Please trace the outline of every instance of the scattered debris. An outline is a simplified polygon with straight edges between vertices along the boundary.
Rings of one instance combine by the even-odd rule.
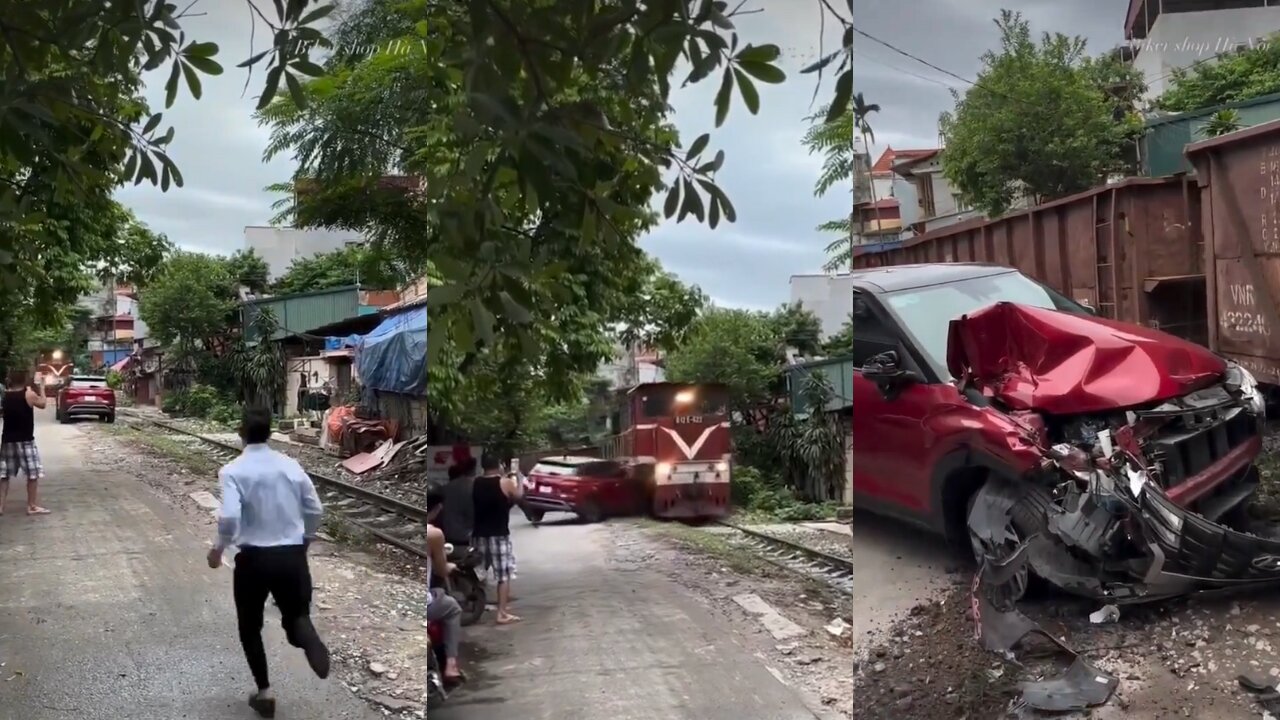
[[[1049,712],[1062,712],[1080,710],[1104,704],[1112,695],[1118,686],[1118,678],[1103,672],[1091,665],[1082,657],[1077,655],[1067,672],[1061,677],[1034,682],[1024,682],[1021,686],[1023,700],[1028,707]]]
[[[1107,624],[1117,622],[1120,618],[1120,612],[1117,606],[1112,604],[1108,604],[1089,615],[1090,622],[1094,624]]]
[[[826,631],[836,638],[843,638],[847,636],[851,633],[851,625],[842,618],[837,618],[825,626]]]

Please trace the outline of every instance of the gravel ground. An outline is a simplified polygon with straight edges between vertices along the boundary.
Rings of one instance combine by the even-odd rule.
[[[785,540],[838,557],[852,559],[853,555],[851,539],[828,531],[792,526],[781,526],[771,525],[764,528],[752,527],[780,539]]]
[[[341,467],[341,459],[318,448],[300,443],[272,441],[271,446],[293,457],[311,471],[361,486],[390,496],[408,503],[420,505],[425,502],[425,494],[411,482],[407,482],[403,479],[383,480],[378,472],[372,472],[361,475],[353,475]],[[154,417],[168,424],[224,442],[234,444],[239,442],[238,436],[223,426],[188,418],[170,418],[154,411],[137,411],[145,417]],[[199,440],[189,439],[188,443],[199,444]]]
[[[744,620],[755,624],[751,629],[758,655],[793,683],[805,689],[831,711],[848,718],[863,718],[853,710],[854,688],[850,670],[853,658],[853,640],[848,628],[848,597],[815,582],[809,582],[756,558],[753,551],[734,542],[733,535],[713,533],[676,524],[641,521],[626,522],[614,521],[609,524],[619,537],[617,554],[629,553],[629,561],[660,567],[671,579],[692,590],[717,613],[741,624]],[[745,593],[756,593],[788,619],[809,631],[801,638],[783,642],[776,641],[732,600]],[[634,545],[625,539],[634,535],[634,528],[642,528],[667,542]]]

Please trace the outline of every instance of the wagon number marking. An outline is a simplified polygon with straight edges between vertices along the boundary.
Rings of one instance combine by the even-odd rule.
[[[1225,330],[1245,334],[1269,336],[1270,331],[1265,318],[1262,314],[1245,310],[1230,310],[1220,313],[1220,324]],[[1237,308],[1251,308],[1255,307],[1256,296],[1253,284],[1232,284],[1229,288],[1232,305]]]

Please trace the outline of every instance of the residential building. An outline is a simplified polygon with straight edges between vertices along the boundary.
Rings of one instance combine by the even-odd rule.
[[[624,389],[639,384],[665,381],[665,371],[661,364],[660,355],[657,350],[641,347],[627,348],[619,343],[615,349],[614,357],[610,362],[604,363],[597,369],[597,376],[609,382],[611,389]]]
[[[139,319],[137,296],[133,286],[108,282],[95,291],[81,298],[78,304],[90,311],[92,320],[89,331],[88,347],[91,369],[95,370],[116,365],[132,354],[136,344],[144,342],[147,335],[146,325]]]
[[[1148,100],[1157,97],[1167,89],[1173,71],[1206,61],[1218,55],[1261,42],[1280,29],[1280,0],[1129,0],[1125,24],[1125,35],[1135,53],[1134,66],[1141,71],[1148,85]]]
[[[921,149],[899,150],[887,147],[869,170],[868,197],[854,205],[854,224],[855,244],[888,247],[900,240],[904,229],[909,225],[907,214],[914,220],[918,216],[914,186],[896,175],[893,169],[896,163],[936,153],[937,149]]]
[[[245,226],[244,233],[246,250],[252,250],[267,263],[271,280],[276,279],[283,275],[295,260],[306,259],[353,245],[363,244],[364,238],[359,232],[347,230],[301,229],[290,227],[260,226]]]
[[[943,175],[942,168],[943,149],[933,149],[894,159],[892,166],[893,174],[902,180],[894,185],[895,192],[898,196],[904,236],[917,235],[982,215],[967,205],[958,189]],[[914,198],[915,202],[907,202],[907,196]]]

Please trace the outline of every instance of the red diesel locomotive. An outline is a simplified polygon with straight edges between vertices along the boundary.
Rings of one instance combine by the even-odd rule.
[[[692,520],[718,518],[726,515],[730,507],[730,486],[733,466],[729,416],[727,408],[728,393],[722,385],[664,383],[639,384],[625,393],[613,426],[619,431],[605,446],[605,457],[627,464],[636,479],[645,481],[650,513],[661,518]]]

